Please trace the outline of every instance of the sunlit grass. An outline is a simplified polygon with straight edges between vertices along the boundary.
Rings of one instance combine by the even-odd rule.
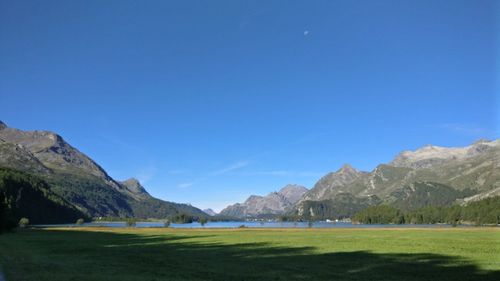
[[[229,229],[103,228],[68,228],[63,229],[29,230],[0,235],[0,262],[9,280],[334,280],[464,280],[495,280],[500,274],[500,228],[428,229]]]

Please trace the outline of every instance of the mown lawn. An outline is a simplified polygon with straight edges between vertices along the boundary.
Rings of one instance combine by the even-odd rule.
[[[227,230],[205,229],[195,230],[191,229],[83,228],[24,230],[0,235],[0,263],[8,281],[23,280],[232,280],[455,280],[500,280],[500,228],[434,229],[244,229]]]

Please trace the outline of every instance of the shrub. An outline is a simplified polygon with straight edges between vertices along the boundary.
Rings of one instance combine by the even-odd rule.
[[[84,221],[84,219],[83,218],[79,218],[76,222],[76,225],[83,225]]]
[[[207,219],[203,217],[202,216],[199,220],[199,224],[200,223],[202,227],[207,223]]]
[[[175,223],[179,223],[183,224],[192,223],[194,219],[193,216],[191,216],[185,213],[181,213],[171,217],[170,216],[170,220]]]
[[[125,222],[127,227],[135,227],[136,225],[136,220],[132,218],[128,219]]]
[[[19,227],[24,228],[28,226],[29,224],[29,219],[24,217],[20,219],[19,224],[18,222]]]
[[[167,228],[169,227],[171,223],[170,220],[169,221],[168,219],[164,221],[164,227]]]
[[[5,230],[7,229],[7,207],[5,203],[5,197],[1,191],[0,193],[0,233]]]

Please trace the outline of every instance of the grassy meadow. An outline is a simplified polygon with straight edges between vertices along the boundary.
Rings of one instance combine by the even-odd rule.
[[[189,229],[98,228],[37,229],[20,230],[0,235],[0,264],[8,281],[23,280],[178,280],[455,280],[500,280],[500,228],[402,229]]]

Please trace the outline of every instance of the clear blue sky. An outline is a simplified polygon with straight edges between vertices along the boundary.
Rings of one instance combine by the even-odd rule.
[[[288,183],[297,183],[310,187],[324,174],[348,163],[362,170],[371,170],[379,163],[390,161],[400,150],[413,149],[429,143],[446,146],[466,145],[481,137],[497,138],[499,120],[499,1],[347,1],[8,1],[0,0],[0,119],[11,126],[26,130],[41,129],[54,131],[99,163],[116,179],[139,178],[151,194],[160,198],[219,210],[228,204],[244,200],[249,194],[266,194]]]

